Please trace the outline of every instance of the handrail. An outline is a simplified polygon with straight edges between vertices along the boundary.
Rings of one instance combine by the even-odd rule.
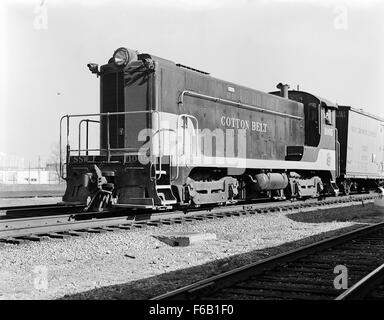
[[[88,151],[86,150],[90,151],[103,151],[107,149],[71,149],[70,152],[71,152]]]
[[[180,93],[178,104],[183,107],[184,100],[184,96],[187,95],[193,97],[199,98],[215,102],[227,104],[235,106],[239,106],[258,111],[264,113],[274,114],[275,115],[282,116],[299,120],[303,120],[303,117],[292,115],[286,113],[270,110],[239,102],[237,102],[217,97],[207,95],[195,92],[193,91],[185,90]]]
[[[114,151],[138,151],[138,148],[112,148],[109,150]],[[107,149],[102,148],[98,149],[96,148],[94,149],[88,149],[90,151],[107,151]],[[78,149],[72,149],[69,151],[73,152],[77,152],[80,150]],[[87,149],[82,149],[79,151],[86,151]]]
[[[187,119],[189,118],[195,121],[196,122],[196,126],[195,130],[196,134],[196,155],[199,149],[198,141],[199,143],[199,138],[198,133],[199,135],[199,129],[198,122],[197,118],[191,115],[187,114],[179,114],[177,118],[176,124],[177,128],[176,145],[176,175],[173,179],[171,176],[172,180],[176,180],[178,178],[179,174],[179,158],[178,154],[179,148],[179,142],[178,142],[180,126],[179,125],[179,120],[184,118]],[[183,134],[183,156],[185,153],[185,144],[184,137],[185,137]],[[184,135],[185,133],[185,128],[184,130]]]
[[[165,141],[164,132],[166,131],[173,132],[177,133],[176,132],[174,129],[170,128],[159,128],[153,135],[159,134],[158,135],[159,140],[162,139]],[[159,162],[159,175],[157,178],[156,169],[156,165],[155,168],[155,174],[154,178],[150,177],[151,181],[156,180],[156,181],[161,179],[162,173],[162,157],[160,153]],[[171,169],[171,162],[172,156],[170,156],[170,171]],[[152,174],[152,171],[150,171],[150,174]],[[162,137],[161,134],[161,133],[163,133]],[[177,139],[176,140],[177,142]],[[160,145],[160,142],[159,143]]]
[[[66,119],[66,160],[65,164],[69,162],[69,155],[71,151],[69,141],[70,129],[69,131],[70,124],[69,122],[70,118],[85,117],[99,116],[99,117],[103,116],[107,116],[107,127],[109,126],[109,117],[118,115],[139,114],[148,113],[152,114],[155,113],[159,114],[159,110],[141,110],[139,111],[131,111],[117,112],[97,113],[93,113],[65,115],[60,118],[60,135],[59,140],[60,170],[60,175],[64,180],[62,167],[63,163],[62,156],[62,144],[63,140],[62,135],[62,130],[63,120]],[[107,129],[107,154],[108,160],[110,157],[110,151],[115,149],[110,149],[109,138],[109,132],[108,127]],[[159,154],[161,159],[161,139],[159,139]],[[158,123],[158,127],[160,127],[160,115],[157,118]]]
[[[89,122],[98,123],[100,123],[100,121],[88,119],[84,119],[79,122],[79,155],[80,157],[81,141],[81,133],[82,123],[86,122],[86,151],[85,149],[86,155],[88,155],[88,150],[87,152],[88,146],[88,138],[89,126]]]

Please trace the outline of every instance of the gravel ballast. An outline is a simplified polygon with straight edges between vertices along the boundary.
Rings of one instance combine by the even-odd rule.
[[[90,234],[80,237],[72,237],[65,240],[50,240],[39,242],[29,242],[18,245],[0,244],[0,299],[147,299],[165,292],[232,268],[272,256],[333,235],[360,227],[365,223],[378,222],[384,218],[370,205],[347,208],[294,213],[277,212],[194,222],[177,225],[109,232],[101,234]],[[164,235],[187,232],[214,233],[217,238],[184,247],[170,246],[156,239]]]

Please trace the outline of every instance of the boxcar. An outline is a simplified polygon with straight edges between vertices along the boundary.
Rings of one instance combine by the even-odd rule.
[[[384,120],[361,110],[348,106],[340,106],[336,113],[336,126],[338,130],[338,138],[340,146],[340,174],[338,181],[344,192],[348,193],[352,190],[358,191],[364,189],[376,186],[381,183],[384,178]]]

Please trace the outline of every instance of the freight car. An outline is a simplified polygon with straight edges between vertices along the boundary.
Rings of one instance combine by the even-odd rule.
[[[351,192],[360,192],[365,190],[374,189],[383,185],[384,177],[384,120],[359,109],[348,106],[340,106],[336,113],[336,126],[338,130],[338,134],[340,146],[340,174],[337,179],[337,183],[343,193],[348,194]]]
[[[224,204],[261,198],[296,198],[317,197],[324,192],[338,194],[336,179],[338,175],[338,145],[336,123],[336,105],[324,99],[303,91],[289,91],[287,85],[278,84],[279,91],[266,93],[212,77],[208,73],[148,54],[141,54],[125,48],[118,48],[106,65],[88,64],[90,71],[100,77],[100,113],[91,115],[69,115],[62,117],[60,127],[66,124],[66,176],[67,188],[63,198],[64,202],[70,204],[76,203],[87,204],[87,210],[102,210],[106,207],[149,208],[171,208],[177,206],[196,206],[212,204]],[[85,122],[87,127],[85,146],[80,137],[78,148],[73,150],[70,145],[70,124],[72,120],[81,118],[79,129]],[[93,121],[100,125],[100,138],[99,149],[88,148],[88,124]]]

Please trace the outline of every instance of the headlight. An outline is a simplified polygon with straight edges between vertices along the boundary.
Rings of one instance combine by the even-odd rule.
[[[116,50],[113,55],[113,59],[114,63],[118,66],[123,66],[127,64],[131,61],[135,59],[136,55],[137,54],[133,51],[122,47]]]

